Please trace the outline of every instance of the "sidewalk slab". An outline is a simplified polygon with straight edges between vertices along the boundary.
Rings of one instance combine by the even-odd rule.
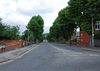
[[[17,50],[7,51],[9,52],[0,53],[0,63],[2,63],[6,62],[10,60],[14,60],[15,59],[19,56],[32,49],[31,46],[33,45],[31,45],[26,47],[15,49]]]

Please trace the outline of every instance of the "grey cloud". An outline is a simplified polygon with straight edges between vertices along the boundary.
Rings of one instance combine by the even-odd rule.
[[[19,29],[20,33],[24,32],[26,28],[26,25],[22,24],[24,23],[20,21],[15,21],[11,20],[13,21],[8,20],[4,22],[6,23],[5,24],[12,26],[19,26]]]
[[[13,26],[19,26],[20,29],[19,30],[22,35],[22,31],[23,33],[26,29],[26,25],[23,24],[23,22],[20,22],[16,21],[18,22],[12,21],[8,21],[6,22],[10,22],[6,24]],[[44,33],[49,33],[49,28],[51,27],[45,26],[44,27]]]
[[[54,10],[50,8],[41,9],[40,7],[40,9],[36,9],[28,10],[18,9],[18,12],[23,15],[28,16],[30,16],[40,14],[44,15],[45,14],[52,13]]]
[[[50,8],[47,8],[43,9],[39,9],[35,10],[35,13],[39,14],[43,14],[52,13],[53,11],[54,10]]]
[[[20,33],[23,33],[26,29],[26,25],[20,25]]]
[[[25,16],[29,16],[33,15],[33,11],[31,10],[27,10],[20,9],[16,10],[19,11],[17,12]]]
[[[49,28],[51,27],[45,26],[44,27],[44,33],[49,33]]]

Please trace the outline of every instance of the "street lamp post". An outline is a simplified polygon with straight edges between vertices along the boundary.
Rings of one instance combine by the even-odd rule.
[[[94,48],[94,19],[92,14],[91,16],[91,21],[92,31],[91,42],[91,47]],[[81,12],[82,16],[84,13],[85,12]]]
[[[92,20],[91,23],[92,21],[92,42],[91,45],[93,49],[94,47],[94,20],[93,16],[91,16]]]
[[[28,32],[28,43],[30,38],[29,37],[29,29]]]

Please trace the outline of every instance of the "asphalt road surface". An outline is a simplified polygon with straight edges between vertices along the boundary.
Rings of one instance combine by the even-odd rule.
[[[42,43],[35,47],[31,47],[33,48],[34,48],[34,49],[22,57],[18,59],[15,60],[15,61],[2,65],[0,65],[0,71],[100,71],[100,52],[86,50],[72,46],[71,47],[64,44],[57,44],[45,42]]]

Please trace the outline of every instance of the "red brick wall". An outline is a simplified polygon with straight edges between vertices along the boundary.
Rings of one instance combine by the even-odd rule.
[[[0,43],[5,45],[5,51],[13,50],[14,49],[19,48],[25,45],[23,45],[24,43],[24,41],[20,40],[1,40]],[[2,51],[1,48],[0,51]]]
[[[88,33],[83,31],[81,31],[80,34],[80,42],[79,40],[80,44],[80,45],[85,46],[89,46],[90,42],[90,37]]]

